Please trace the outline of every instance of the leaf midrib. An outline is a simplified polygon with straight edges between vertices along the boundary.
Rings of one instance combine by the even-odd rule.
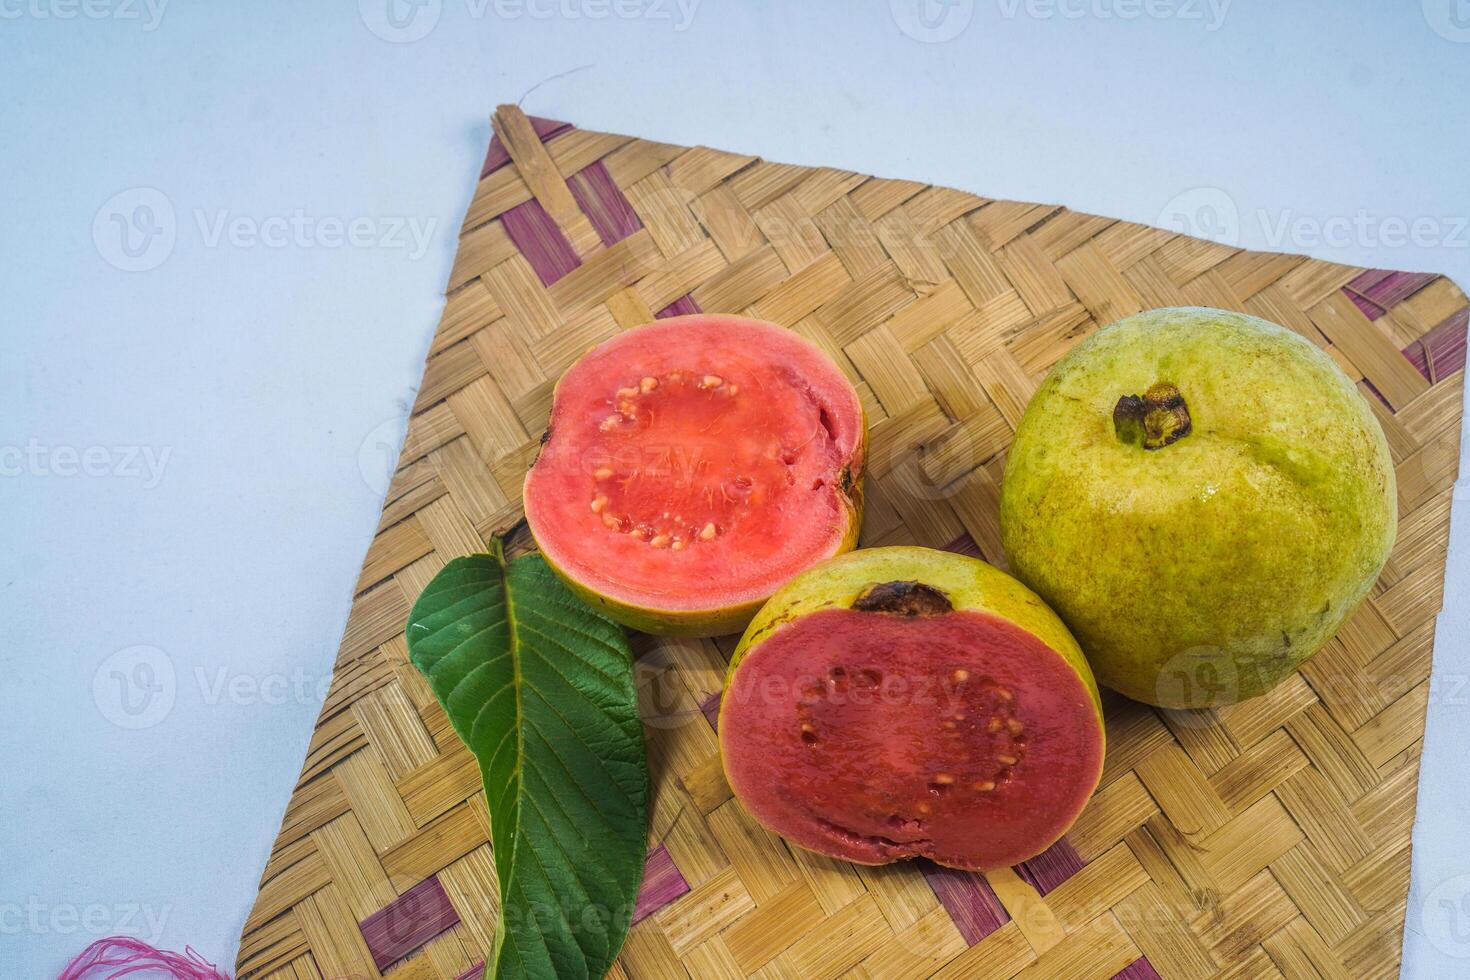
[[[493,544],[492,551],[501,579],[505,604],[508,639],[507,649],[511,661],[514,697],[516,755],[513,761],[511,790],[515,803],[515,819],[509,833],[511,844],[510,865],[506,891],[518,885],[522,823],[523,819],[523,780],[525,753],[525,716],[523,698],[520,642],[508,563],[505,557],[502,543],[497,539]],[[502,927],[498,932],[504,945],[504,938],[511,930]],[[499,973],[498,954],[495,973]],[[543,936],[543,946],[550,952]]]

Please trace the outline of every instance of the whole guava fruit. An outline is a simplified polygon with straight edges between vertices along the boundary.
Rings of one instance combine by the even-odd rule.
[[[1228,704],[1263,694],[1316,652],[1347,619],[1377,578],[1393,545],[1396,521],[1395,475],[1386,440],[1368,404],[1331,358],[1295,332],[1255,317],[1208,308],[1168,308],[1130,316],[1097,332],[1058,361],[1029,403],[1009,451],[1000,504],[1001,537],[1013,572],[1052,605],[1076,635],[1101,683],[1137,700],[1164,707],[1195,708]]]
[[[1056,842],[1078,816],[1100,780],[1105,737],[1096,684],[1075,639],[1042,600],[1012,577],[974,558],[925,548],[895,546],[856,551],[824,562],[792,579],[756,614],[731,658],[718,723],[722,760],[730,789],[756,820],[798,847],[866,865],[922,856],[959,869],[990,870],[1023,862]]]

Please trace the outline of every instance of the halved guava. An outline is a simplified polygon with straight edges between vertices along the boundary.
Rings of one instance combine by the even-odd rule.
[[[1100,781],[1105,736],[1096,685],[1078,646],[1060,620],[1034,593],[1004,573],[970,557],[915,547],[888,547],[860,551],[831,560],[793,579],[757,614],[733,655],[721,704],[719,738],[727,780],[741,803],[764,826],[802,848],[866,865],[922,856],[957,869],[988,870],[1019,863],[1047,849],[1069,829]]]
[[[774,324],[736,316],[696,315],[669,318],[619,334],[590,351],[570,368],[556,386],[550,420],[541,453],[525,479],[524,504],[528,524],[545,558],[580,595],[629,627],[667,635],[710,636],[739,631],[783,582],[817,562],[853,548],[859,529],[865,425],[857,393],[835,364],[807,340]]]

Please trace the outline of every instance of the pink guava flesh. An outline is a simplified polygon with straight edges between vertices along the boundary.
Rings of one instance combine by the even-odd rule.
[[[525,484],[525,510],[540,548],[555,565],[598,594],[647,609],[676,611],[728,607],[763,599],[798,571],[839,551],[854,519],[842,501],[861,468],[862,410],[852,386],[820,351],[791,331],[747,318],[701,315],[669,319],[617,335],[578,361],[559,381],[546,442]]]
[[[1103,760],[1103,733],[1090,692],[1063,658],[1031,633],[989,613],[965,610],[919,619],[827,608],[782,627],[741,659],[722,701],[719,730],[727,777],[740,800],[763,825],[801,847],[854,862],[876,865],[919,855],[951,867],[985,870],[1016,864],[1045,850],[1070,827],[1097,784]]]

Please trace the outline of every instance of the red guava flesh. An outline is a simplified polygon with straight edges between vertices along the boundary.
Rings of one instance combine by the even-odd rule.
[[[626,624],[656,632],[707,635],[738,630],[779,585],[817,561],[849,549],[855,541],[864,432],[862,409],[852,385],[823,353],[798,335],[772,324],[735,316],[698,315],[672,318],[621,333],[592,350],[569,369],[557,385],[547,438],[524,484],[527,521],[545,557],[577,591]]]
[[[857,863],[880,864],[920,855],[956,869],[990,870],[1019,863],[1045,850],[1070,827],[1094,790],[1102,767],[1103,735],[1090,693],[1072,666],[1036,636],[993,614],[964,609],[933,617],[905,618],[834,608],[812,613],[784,626],[741,659],[723,699],[719,721],[726,774],[738,798],[763,825],[801,847]]]

